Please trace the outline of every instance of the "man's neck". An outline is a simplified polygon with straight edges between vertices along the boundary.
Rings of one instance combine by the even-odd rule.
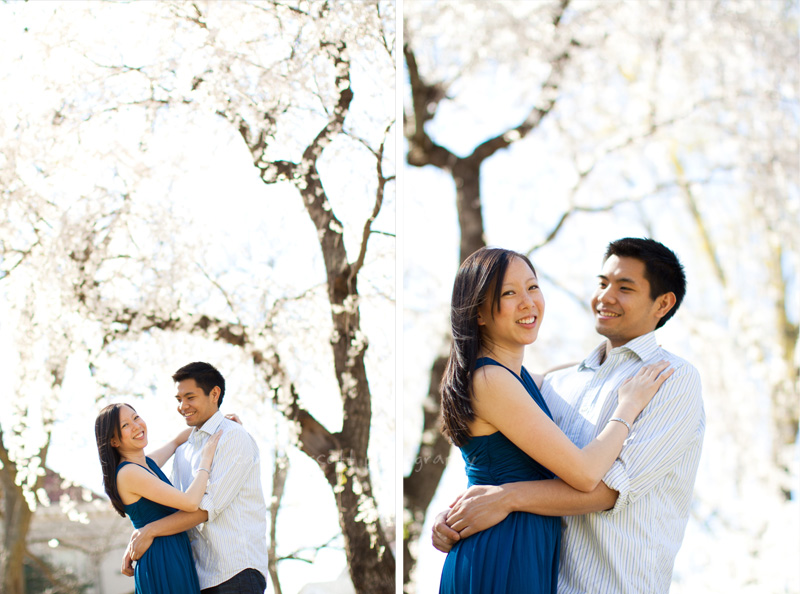
[[[629,344],[634,341],[648,334],[653,331],[651,331],[632,338],[624,342],[619,343],[615,345],[609,338],[605,340],[604,348],[600,354],[600,364],[602,365],[605,361],[607,357],[611,350],[615,348],[619,348]]]
[[[218,408],[214,413],[206,419],[196,425],[195,428],[196,431],[202,430],[205,425],[212,419],[217,412],[219,412]]]

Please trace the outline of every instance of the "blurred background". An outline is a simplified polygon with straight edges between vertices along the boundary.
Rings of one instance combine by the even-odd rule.
[[[222,412],[237,412],[260,446],[262,479],[269,517],[270,592],[394,592],[395,468],[394,343],[395,231],[395,8],[393,2],[1,2],[0,8],[0,374],[4,381],[0,426],[0,593],[132,593],[134,580],[118,575],[131,527],[128,520],[115,515],[104,496],[92,425],[97,412],[110,401],[128,401],[148,423],[152,448],[172,438],[185,426],[175,410],[172,372],[189,361],[204,360],[217,366],[228,381]]]
[[[467,487],[462,460],[438,432],[438,386],[449,345],[449,299],[456,268],[468,254],[485,244],[519,250],[533,258],[548,305],[538,342],[526,354],[526,366],[533,371],[584,358],[598,343],[588,306],[607,242],[625,236],[650,236],[670,246],[685,264],[689,294],[676,317],[656,334],[660,345],[695,364],[702,377],[707,427],[690,520],[674,573],[671,593],[800,593],[800,511],[798,507],[798,355],[800,199],[798,3],[794,0],[736,1],[589,1],[486,2],[405,0],[403,11],[404,79],[403,310],[404,407],[403,452],[404,496],[404,586],[406,593],[436,593],[444,555],[430,547],[431,520]]]

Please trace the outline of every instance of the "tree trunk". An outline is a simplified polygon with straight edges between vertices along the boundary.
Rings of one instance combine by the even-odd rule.
[[[0,591],[4,594],[25,594],[24,563],[27,546],[27,537],[32,518],[32,513],[24,496],[23,487],[16,484],[17,464],[10,459],[4,444],[2,427],[0,428],[0,484],[3,506],[3,522],[2,545],[0,549]],[[47,453],[47,445],[39,452],[43,466]],[[31,492],[35,492],[43,480],[40,476]]]
[[[360,594],[395,594],[395,560],[377,515],[377,507],[372,491],[370,472],[365,457],[359,460],[353,460],[344,465],[343,471],[337,474],[337,484],[333,486],[339,511],[339,521],[346,543],[345,547],[351,578],[356,591]]]
[[[14,489],[9,489],[6,478],[6,468],[1,471],[3,475],[4,504],[4,527],[2,551],[0,551],[0,575],[2,575],[2,592],[9,594],[25,594],[24,569],[24,562],[26,547],[26,539],[32,516],[27,504],[22,494],[21,488],[14,485]],[[15,468],[11,471],[15,475]]]
[[[411,573],[416,561],[415,556],[411,554],[410,545],[418,541],[422,535],[422,528],[428,508],[434,496],[446,466],[451,446],[441,431],[440,418],[440,393],[439,388],[448,358],[445,353],[436,358],[431,368],[429,390],[424,407],[422,437],[416,459],[410,475],[404,477],[403,486],[404,508],[407,514],[404,524],[403,555],[403,582],[407,587],[410,583]],[[449,350],[449,339],[444,347]]]
[[[338,99],[327,123],[304,151],[300,163],[266,162],[264,138],[272,133],[269,127],[253,132],[242,117],[225,115],[236,126],[248,147],[265,183],[274,183],[277,173],[293,181],[301,196],[308,215],[316,228],[325,267],[333,328],[331,343],[336,378],[339,385],[343,411],[343,426],[340,434],[332,435],[317,423],[313,432],[305,430],[305,436],[314,435],[315,442],[305,441],[301,430],[300,447],[317,461],[335,493],[351,578],[357,593],[389,593],[395,592],[395,561],[380,523],[373,494],[367,456],[371,424],[371,396],[364,359],[368,343],[360,328],[360,312],[357,280],[365,251],[371,224],[381,209],[386,178],[382,172],[383,144],[377,152],[378,189],[372,215],[365,223],[360,255],[353,264],[349,263],[343,237],[344,226],[336,216],[323,186],[317,164],[325,148],[341,133],[354,95],[350,79],[350,66],[345,42],[320,42],[334,66]],[[290,385],[289,417],[310,429],[313,425],[299,408]]]

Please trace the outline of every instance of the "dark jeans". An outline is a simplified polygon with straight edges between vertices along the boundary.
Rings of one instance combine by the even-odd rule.
[[[266,587],[266,581],[264,576],[258,571],[254,569],[246,569],[236,575],[232,578],[216,586],[201,590],[202,594],[264,594]]]

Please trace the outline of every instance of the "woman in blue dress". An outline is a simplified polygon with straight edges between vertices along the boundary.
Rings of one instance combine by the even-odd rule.
[[[441,385],[443,432],[461,449],[470,486],[478,484],[493,485],[558,477],[580,491],[592,491],[615,461],[634,421],[672,371],[664,361],[644,368],[620,387],[617,407],[611,420],[595,440],[581,450],[558,429],[539,390],[543,376],[530,375],[522,365],[525,347],[535,341],[544,315],[544,301],[533,266],[524,255],[498,248],[482,248],[466,259],[457,273],[451,302],[452,350]],[[498,594],[507,593],[556,594],[561,519],[514,511],[500,524],[457,542],[445,560],[439,594]]]
[[[105,490],[115,510],[123,516],[128,515],[136,529],[180,510],[196,511],[206,489],[214,455],[221,433],[217,433],[208,440],[201,453],[201,466],[186,493],[174,488],[160,468],[187,439],[191,429],[185,430],[174,440],[145,457],[144,449],[147,445],[147,425],[130,405],[118,403],[107,406],[98,415],[95,426],[97,445],[102,468]],[[200,589],[188,535],[184,532],[171,536],[157,537],[149,549],[137,562],[134,570],[136,594],[198,594]]]

